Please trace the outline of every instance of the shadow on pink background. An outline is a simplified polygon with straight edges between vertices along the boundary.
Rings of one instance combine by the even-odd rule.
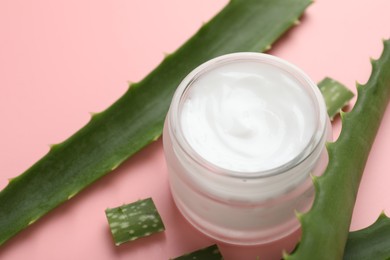
[[[2,0],[0,4],[0,140],[0,189],[7,185],[7,179],[20,174],[47,152],[49,144],[61,142],[89,121],[89,112],[98,112],[106,108],[127,90],[127,80],[139,81],[161,61],[165,53],[172,52],[228,1],[188,1],[172,0],[162,1],[142,0],[94,1]],[[116,170],[98,181],[69,202],[62,205],[0,248],[0,259],[8,260],[31,259],[166,259],[210,245],[215,243],[196,231],[183,219],[174,206],[169,191],[161,141],[159,140],[136,155]],[[387,0],[338,1],[334,0],[317,0],[307,11],[302,22],[273,47],[270,53],[286,59],[298,65],[317,82],[328,75],[344,83],[353,90],[355,81],[365,83],[371,71],[369,57],[378,57],[382,49],[381,39],[390,37],[388,12],[390,4]],[[387,173],[390,166],[387,158],[390,151],[390,116],[387,112],[370,156],[362,182],[353,218],[352,229],[359,229],[372,223],[383,209],[388,212],[390,207],[388,183],[390,179]],[[166,232],[116,247],[113,243],[104,214],[104,209],[152,196],[167,228]],[[265,259],[278,259],[280,255],[278,245],[268,245],[261,248],[238,248],[221,244],[221,249],[227,259],[255,259],[254,255],[270,253]],[[293,243],[287,239],[282,244],[287,250],[293,248]],[[333,130],[336,138],[341,127],[337,119]]]

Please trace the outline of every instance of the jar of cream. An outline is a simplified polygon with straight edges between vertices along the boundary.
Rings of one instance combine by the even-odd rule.
[[[163,139],[171,189],[174,200],[179,210],[190,223],[203,233],[219,241],[239,245],[257,245],[275,241],[292,233],[299,228],[299,223],[295,215],[295,211],[302,212],[308,210],[313,201],[314,191],[310,175],[321,175],[327,164],[326,142],[330,137],[330,125],[325,104],[321,94],[317,87],[306,74],[292,64],[270,55],[255,53],[235,53],[218,57],[203,64],[190,73],[181,83],[175,93],[165,122]]]

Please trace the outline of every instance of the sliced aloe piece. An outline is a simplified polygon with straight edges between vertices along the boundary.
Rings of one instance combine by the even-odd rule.
[[[294,24],[312,0],[232,0],[222,11],[206,24],[188,41],[174,53],[167,56],[159,66],[140,82],[132,85],[124,95],[104,112],[94,115],[89,123],[63,143],[52,146],[50,152],[21,175],[13,179],[5,189],[0,192],[0,245],[20,231],[33,223],[55,207],[71,198],[83,189],[107,173],[115,169],[124,161],[139,150],[155,140],[161,135],[164,121],[173,93],[180,82],[188,73],[203,62],[223,54],[242,51],[261,51],[266,49],[289,28]]]
[[[173,259],[172,260],[219,260],[223,259],[222,255],[221,255],[217,245],[214,245],[207,247],[181,256]]]
[[[347,105],[349,101],[353,98],[354,95],[352,91],[351,91],[339,82],[331,78],[327,77],[317,84],[321,92],[324,97],[325,102],[327,106],[327,111],[329,116],[331,120],[339,113],[343,107]]]
[[[152,199],[148,198],[149,199],[140,200],[136,202],[118,207],[105,209],[106,215],[115,244],[119,245],[125,242],[134,240],[164,231],[165,229],[164,225]]]

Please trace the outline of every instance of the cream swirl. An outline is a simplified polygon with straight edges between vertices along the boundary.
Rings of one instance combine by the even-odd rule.
[[[209,71],[193,82],[187,92],[181,112],[181,127],[185,138],[192,148],[203,158],[216,166],[233,171],[250,172],[266,171],[287,163],[304,150],[313,135],[316,126],[312,100],[293,77],[283,70],[271,65],[253,61],[237,61],[233,63],[229,63]]]

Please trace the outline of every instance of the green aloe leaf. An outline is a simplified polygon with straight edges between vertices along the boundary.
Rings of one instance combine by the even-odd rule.
[[[390,259],[390,219],[383,212],[379,217],[375,223],[368,227],[354,232],[350,232],[345,249],[344,260],[358,260],[381,259]]]
[[[184,255],[173,259],[171,260],[200,260],[204,259],[211,260],[222,260],[223,258],[216,244],[211,246],[207,247]]]
[[[285,256],[285,259],[342,259],[346,243],[353,210],[360,181],[371,147],[390,98],[390,39],[384,42],[384,50],[378,61],[372,60],[372,73],[366,85],[357,85],[358,95],[357,101],[351,112],[341,114],[343,128],[336,142],[328,144],[329,162],[325,173],[319,177],[313,176],[316,194],[312,208],[308,213],[298,215],[302,225],[302,239],[296,251],[291,256]]]
[[[110,208],[106,209],[106,215],[115,244],[119,245],[125,242],[131,241],[157,233],[164,231],[165,227],[157,210],[152,199],[148,197],[148,199],[141,200],[114,208]]]
[[[87,186],[117,167],[125,160],[161,135],[164,121],[173,93],[180,82],[188,73],[203,62],[220,55],[233,52],[248,51],[262,51],[266,49],[289,28],[294,25],[311,0],[232,0],[226,7],[172,55],[167,56],[159,66],[140,82],[132,85],[124,95],[104,112],[94,115],[89,123],[64,142],[53,146],[48,154],[21,175],[13,179],[0,194],[0,245],[57,206],[71,198]]]

